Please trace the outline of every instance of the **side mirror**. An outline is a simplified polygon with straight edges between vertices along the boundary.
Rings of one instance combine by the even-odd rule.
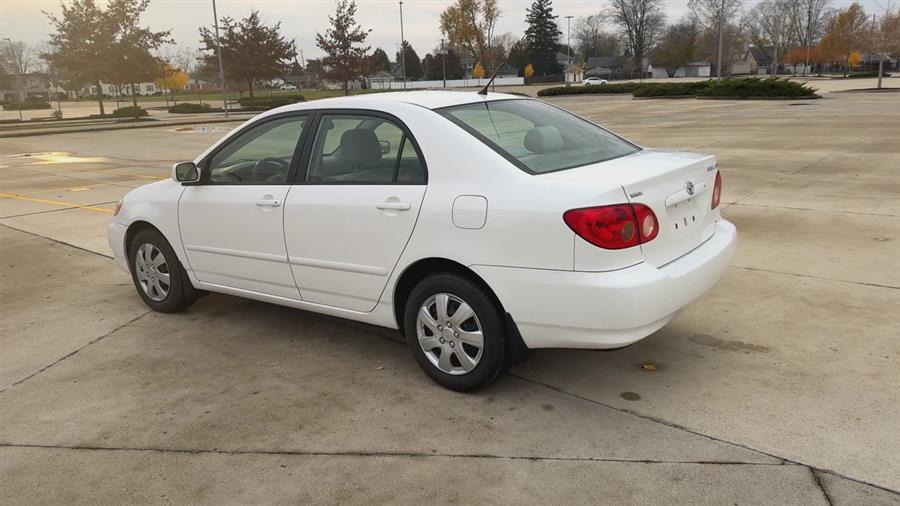
[[[173,165],[172,174],[172,178],[176,181],[184,183],[187,182],[197,182],[200,178],[200,172],[197,166],[192,162],[180,162]]]
[[[384,155],[390,153],[391,149],[391,145],[390,141],[386,140],[379,140],[380,147],[381,151],[381,154]]]

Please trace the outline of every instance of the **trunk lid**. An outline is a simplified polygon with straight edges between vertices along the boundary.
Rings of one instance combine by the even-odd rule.
[[[629,203],[639,203],[649,206],[656,215],[659,226],[658,237],[640,247],[645,261],[654,266],[659,267],[676,259],[691,251],[712,236],[719,211],[710,208],[717,167],[716,159],[711,155],[683,152],[643,150],[638,153],[604,162],[548,174],[542,177],[566,180],[588,185],[618,185],[622,187]]]

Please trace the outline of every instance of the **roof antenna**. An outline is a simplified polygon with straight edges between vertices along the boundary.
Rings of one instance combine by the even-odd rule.
[[[480,95],[486,96],[488,94],[488,90],[497,75],[497,73],[499,69],[497,69],[491,77],[487,84],[479,91],[477,93]]]
[[[494,72],[487,84],[483,88],[476,93],[480,95],[487,96],[489,87],[492,85],[500,69],[508,63],[511,56],[508,51],[506,57],[501,65],[495,67]],[[510,47],[511,49],[519,44],[526,39],[524,35],[514,44]]]

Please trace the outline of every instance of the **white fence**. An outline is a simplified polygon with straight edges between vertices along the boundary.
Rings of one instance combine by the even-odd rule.
[[[444,86],[444,80],[414,81],[407,81],[405,89],[403,81],[384,81],[373,79],[368,81],[370,89],[391,89],[395,90],[412,89],[440,88]],[[447,80],[445,85],[449,88],[470,87],[483,86],[489,82],[489,77],[481,79],[467,79]],[[493,84],[497,86],[512,85],[524,85],[524,77],[496,77]]]

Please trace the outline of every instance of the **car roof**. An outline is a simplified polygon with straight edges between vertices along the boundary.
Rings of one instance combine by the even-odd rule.
[[[486,95],[481,95],[473,91],[462,91],[423,90],[417,91],[375,92],[343,97],[330,98],[300,103],[278,109],[283,111],[309,109],[338,108],[368,108],[388,105],[392,103],[406,103],[420,106],[429,109],[436,109],[444,107],[499,100],[524,98],[516,95],[490,92]]]

